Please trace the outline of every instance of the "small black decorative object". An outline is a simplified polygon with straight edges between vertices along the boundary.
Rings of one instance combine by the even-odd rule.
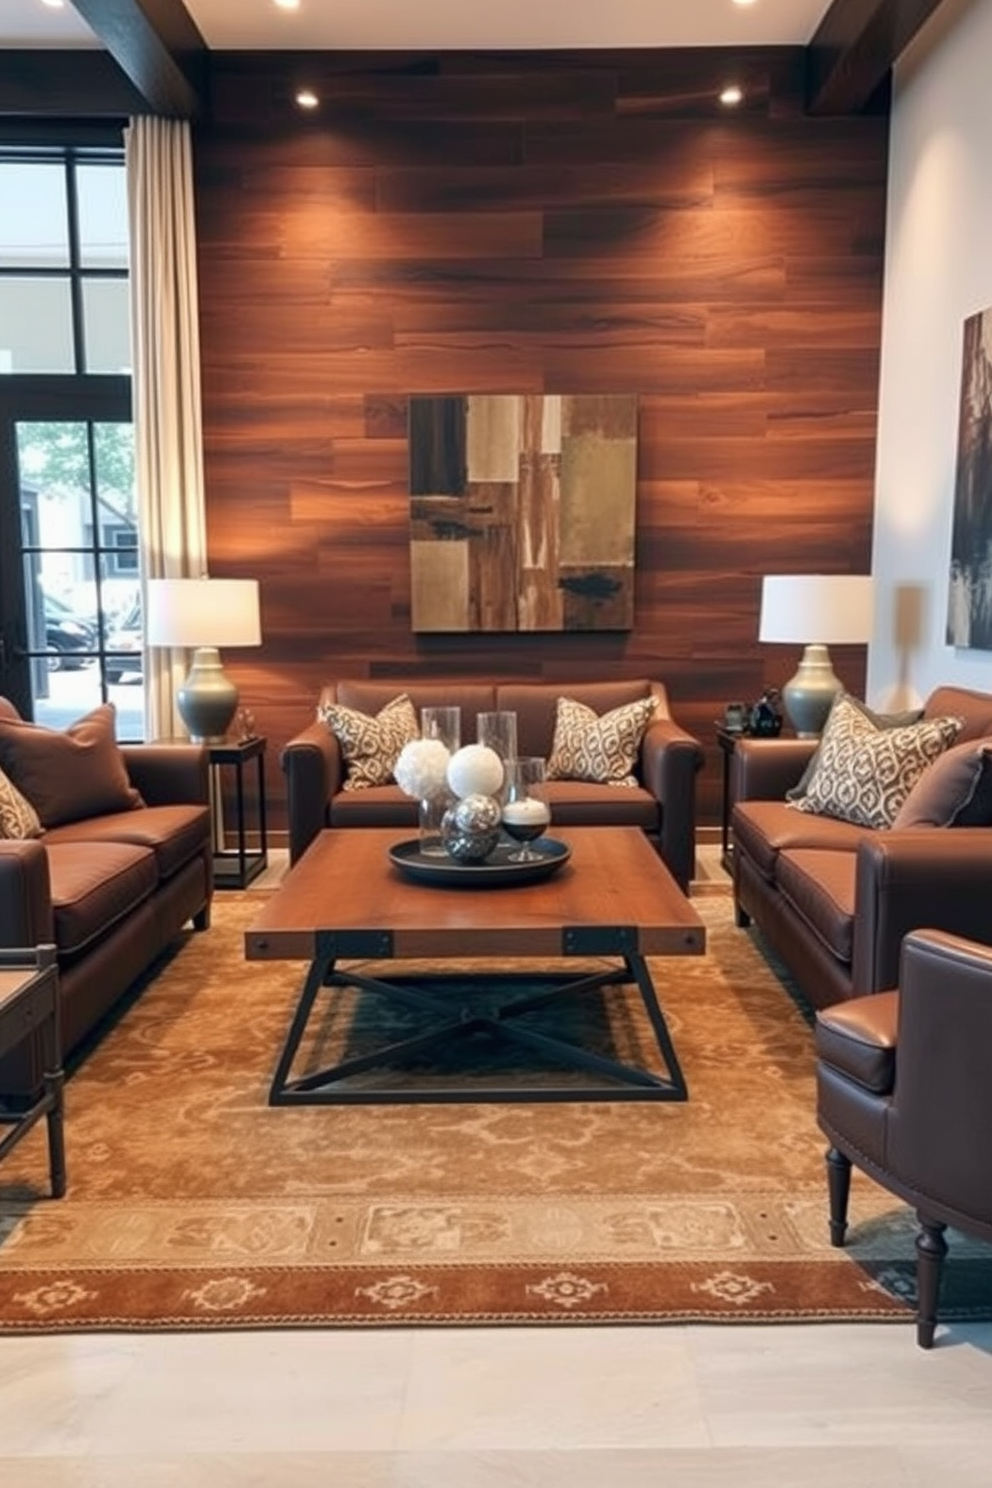
[[[768,688],[751,708],[748,723],[748,730],[751,735],[759,737],[775,737],[780,734],[783,722],[783,711],[780,691],[776,688]]]

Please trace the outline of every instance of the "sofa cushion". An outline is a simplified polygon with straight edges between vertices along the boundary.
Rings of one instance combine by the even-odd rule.
[[[778,856],[782,850],[794,848],[809,848],[853,851],[861,839],[872,834],[870,829],[827,817],[799,814],[784,801],[756,801],[739,802],[733,809],[731,818],[734,842],[753,862],[763,876],[770,881],[774,878]]]
[[[893,821],[893,829],[923,827],[992,826],[992,741],[970,740],[948,750],[926,768],[917,780]]]
[[[338,740],[346,766],[344,791],[355,791],[386,784],[392,780],[394,767],[404,745],[418,736],[419,728],[417,715],[408,694],[401,693],[386,704],[374,718],[365,713],[338,703],[321,703],[319,713]]]
[[[431,706],[458,706],[461,710],[461,744],[475,742],[475,714],[497,709],[496,690],[492,683],[442,678],[427,682],[417,682],[403,679],[345,679],[326,686],[321,695],[321,703],[337,703],[372,715],[376,714],[399,694],[404,693],[409,697],[419,720],[421,708]]]
[[[800,811],[825,815],[869,827],[890,827],[911,789],[928,764],[952,745],[962,725],[959,717],[935,717],[907,727],[880,729],[860,710],[843,697],[834,705],[825,727],[817,760],[803,798],[792,804]]]
[[[342,791],[333,796],[329,804],[329,825],[333,827],[406,827],[417,829],[419,821],[419,803],[394,784],[368,787],[359,791],[348,792]]]
[[[102,704],[63,731],[0,716],[0,765],[38,813],[42,826],[46,828],[92,816],[134,809],[143,805],[142,798],[130,783],[124,760],[115,740],[115,705]]]
[[[551,832],[553,836],[556,827],[595,826],[636,826],[647,832],[657,833],[660,826],[660,804],[649,791],[637,785],[621,790],[614,785],[580,781],[548,781],[546,788],[551,815]]]
[[[159,880],[168,879],[180,868],[204,849],[211,839],[209,807],[194,805],[147,806],[140,811],[108,815],[58,827],[47,834],[45,844],[121,842],[149,849],[154,854]]]
[[[32,805],[7,776],[0,769],[0,839],[25,839],[40,836],[43,830],[37,813]]]
[[[659,804],[649,792],[640,787],[618,792],[614,787],[585,782],[560,781],[547,783],[553,834],[555,826],[637,826],[646,831],[657,832],[659,828]],[[336,827],[377,826],[416,829],[418,824],[418,804],[394,785],[369,788],[348,794],[342,792],[333,797],[329,807],[329,825]]]
[[[60,955],[75,955],[128,915],[136,906],[154,893],[159,878],[152,850],[134,844],[107,842],[46,842],[56,942]]]
[[[645,728],[655,709],[654,699],[648,696],[620,706],[600,716],[591,707],[565,696],[558,698],[553,745],[547,768],[548,778],[587,781],[616,786],[634,787],[637,783],[633,773]]]
[[[856,853],[817,849],[791,849],[780,853],[776,871],[776,882],[781,894],[835,959],[849,966],[853,956]]]

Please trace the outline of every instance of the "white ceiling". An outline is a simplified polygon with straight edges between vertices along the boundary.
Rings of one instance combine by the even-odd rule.
[[[755,0],[747,6],[728,0],[301,0],[296,11],[279,10],[272,0],[185,0],[186,6],[210,49],[428,49],[538,49],[542,48],[806,44],[831,0]],[[0,47],[76,47],[99,44],[67,0],[61,9],[50,8],[40,0],[0,0]]]

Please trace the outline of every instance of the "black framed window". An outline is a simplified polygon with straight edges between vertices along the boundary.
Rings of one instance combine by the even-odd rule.
[[[143,688],[137,518],[132,424],[126,177],[122,144],[118,130],[113,140],[0,144],[0,687],[28,717],[61,726],[108,697],[117,704],[119,737],[143,736]]]

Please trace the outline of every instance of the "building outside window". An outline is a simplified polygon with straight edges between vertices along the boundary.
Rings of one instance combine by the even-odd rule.
[[[139,739],[143,731],[143,684],[138,541],[131,397],[126,176],[121,145],[0,146],[0,638],[0,689],[37,721],[61,727],[103,700],[117,705],[119,738]]]

